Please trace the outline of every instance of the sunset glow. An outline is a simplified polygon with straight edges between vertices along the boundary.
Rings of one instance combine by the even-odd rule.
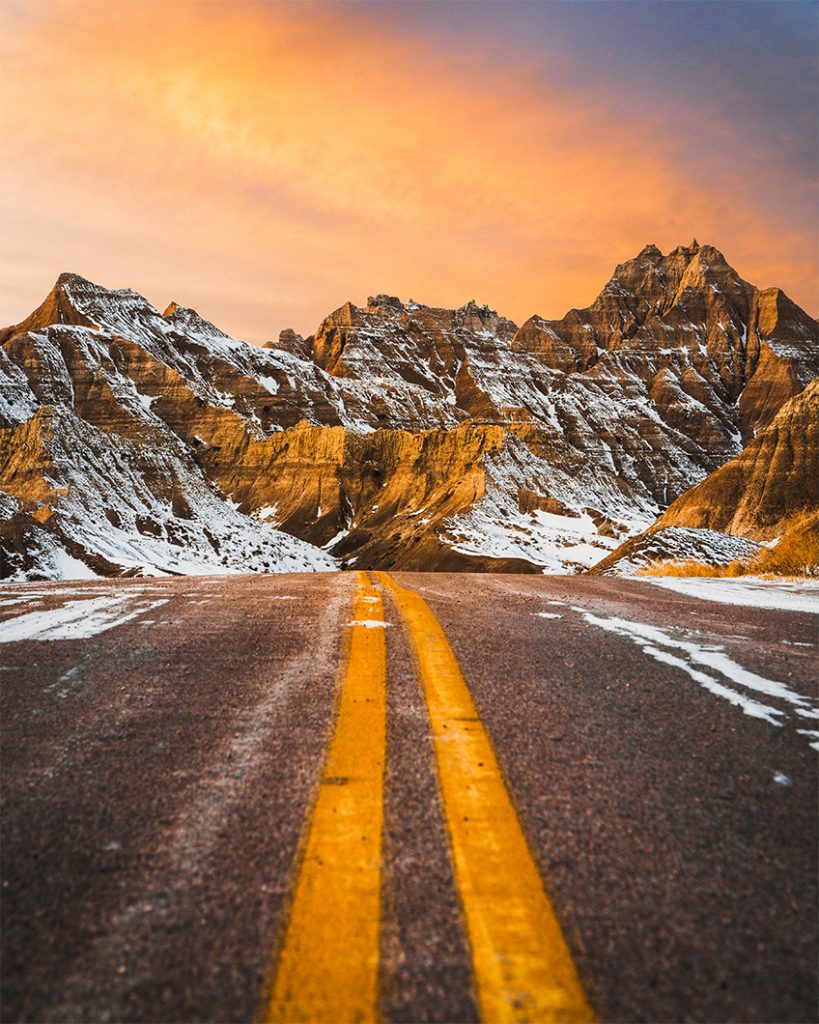
[[[815,153],[815,6],[798,4],[535,4],[439,5],[15,2],[0,7],[0,119],[6,151],[0,170],[0,217],[5,241],[0,269],[1,323],[19,321],[38,303],[61,271],[71,270],[111,287],[135,287],[161,308],[175,298],[238,336],[261,343],[288,325],[306,333],[339,304],[381,291],[449,307],[475,297],[520,322],[534,312],[553,317],[591,301],[617,263],[653,241],[665,250],[696,237],[720,247],[739,272],[759,286],[779,285],[815,316],[817,312]],[[661,30],[659,6],[673,8]],[[609,43],[603,58],[596,41],[604,35]]]

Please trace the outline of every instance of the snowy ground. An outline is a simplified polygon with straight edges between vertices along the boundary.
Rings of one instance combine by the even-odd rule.
[[[26,640],[54,640],[87,639],[146,614],[167,603],[168,597],[150,600],[143,589],[130,586],[123,591],[113,590],[101,593],[96,590],[88,590],[84,598],[69,601],[60,607],[33,611],[0,622],[0,643],[11,643]],[[40,590],[30,592],[30,596],[23,598],[29,606],[41,604],[39,598],[53,594],[61,596],[70,592],[64,589],[51,592]],[[10,604],[14,601],[7,601],[0,604]]]
[[[694,597],[726,604],[819,614],[819,580],[775,580],[756,577],[728,578],[710,577],[642,577],[647,582]]]

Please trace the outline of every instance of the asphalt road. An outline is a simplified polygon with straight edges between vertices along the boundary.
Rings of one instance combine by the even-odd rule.
[[[370,964],[373,1003],[359,1014],[391,1021],[556,1020],[655,1021],[816,1021],[819,842],[815,737],[817,622],[815,615],[719,604],[667,591],[647,582],[571,577],[397,574],[392,578],[427,604],[371,573],[6,585],[0,589],[0,684],[2,690],[1,1021],[251,1021],[310,1016],[311,964],[326,994],[367,987],[343,973]],[[491,973],[497,963],[535,994],[498,1011],[507,993]],[[344,817],[367,836],[360,855],[334,857]],[[308,903],[318,884],[327,885],[320,915]],[[554,926],[558,936],[538,951],[538,931]],[[348,767],[360,741],[363,779]],[[313,1015],[333,1020],[326,1000]]]

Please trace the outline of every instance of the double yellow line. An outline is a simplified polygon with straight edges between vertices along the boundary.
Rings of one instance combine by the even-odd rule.
[[[526,840],[490,740],[444,632],[425,600],[382,573],[374,574],[396,604],[411,641],[427,707],[454,872],[468,935],[481,1017],[484,1022],[587,1022],[595,1019]],[[382,598],[365,573],[358,573],[349,655],[333,736],[318,795],[310,817],[286,927],[275,961],[275,974],[263,1016],[264,1022],[372,1022],[380,1020],[378,982],[380,951],[382,833],[386,737],[386,649]]]

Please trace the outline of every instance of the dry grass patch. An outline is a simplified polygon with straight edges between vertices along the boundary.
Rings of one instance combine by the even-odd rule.
[[[737,577],[753,573],[749,563],[739,561],[734,561],[725,565],[718,565],[708,564],[691,560],[680,561],[671,559],[652,563],[638,570],[637,576],[708,577]]]

